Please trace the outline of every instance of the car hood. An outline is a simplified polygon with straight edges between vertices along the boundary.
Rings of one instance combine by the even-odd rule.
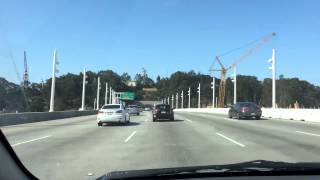
[[[102,180],[113,179],[149,179],[156,178],[191,177],[199,177],[200,174],[203,177],[210,177],[233,176],[241,176],[245,175],[249,176],[258,175],[286,175],[309,174],[320,174],[320,163],[293,163],[259,160],[240,163],[223,165],[194,166],[188,167],[164,168],[160,169],[130,170],[131,171],[118,171],[110,172],[98,178]]]

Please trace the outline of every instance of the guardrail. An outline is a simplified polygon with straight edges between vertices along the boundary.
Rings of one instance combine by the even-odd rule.
[[[0,126],[4,126],[20,124],[36,122],[53,120],[80,116],[91,115],[96,114],[96,111],[58,111],[54,112],[32,112],[20,113],[16,113],[0,114]]]
[[[289,120],[307,121],[312,122],[320,122],[320,109],[278,109],[266,108],[262,108],[262,116],[268,118],[288,119]],[[229,108],[191,108],[189,109],[175,109],[176,112],[200,112],[205,113],[222,114],[227,115],[228,113]]]

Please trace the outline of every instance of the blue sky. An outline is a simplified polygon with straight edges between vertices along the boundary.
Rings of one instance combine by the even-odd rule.
[[[277,37],[250,56],[238,66],[238,74],[255,75],[260,79],[271,77],[267,61],[271,56],[271,49],[276,47],[278,64],[277,75],[282,74],[286,77],[298,77],[316,84],[320,86],[320,20],[320,1],[314,0],[297,1],[293,0],[270,0],[266,1],[256,0],[213,0],[209,1],[167,0],[128,0],[102,1],[60,0],[37,1],[7,0],[1,2],[0,11],[0,76],[14,82],[18,82],[13,59],[19,73],[22,77],[23,67],[23,50],[27,51],[31,82],[37,82],[50,77],[51,71],[53,50],[57,49],[59,62],[59,76],[68,72],[79,73],[84,68],[93,71],[111,69],[120,74],[127,72],[133,76],[145,67],[150,77],[155,78],[158,74],[165,77],[178,70],[187,71],[192,70],[203,73],[209,74],[208,70],[215,56],[232,49],[262,37],[272,32],[277,32]],[[245,48],[221,58],[226,66],[232,63],[247,48]]]

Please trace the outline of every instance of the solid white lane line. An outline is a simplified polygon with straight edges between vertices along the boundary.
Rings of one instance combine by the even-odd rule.
[[[238,142],[222,134],[218,133],[215,134],[220,135],[218,136],[222,137],[234,143],[235,144],[236,144],[242,147],[245,147],[245,145]]]
[[[132,134],[126,138],[124,142],[126,143],[127,142],[136,134],[136,131],[132,132],[134,133],[130,133]]]
[[[39,140],[43,139],[48,138],[51,136],[49,135],[47,136],[45,136],[33,139],[21,142],[17,143],[11,145],[12,147],[27,143]]]
[[[316,136],[320,137],[320,135],[318,134],[311,133],[300,131],[294,131],[298,133],[314,136]]]

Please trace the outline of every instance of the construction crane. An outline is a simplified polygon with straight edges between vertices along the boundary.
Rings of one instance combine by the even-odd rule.
[[[26,51],[24,51],[24,69],[23,80],[22,84],[24,88],[27,88],[28,87],[30,82],[29,81],[29,76],[28,71],[27,60]]]
[[[212,67],[208,70],[211,71],[217,71],[221,72],[221,78],[219,87],[218,106],[218,107],[222,108],[224,107],[225,97],[225,96],[226,76],[228,71],[229,70],[233,68],[238,64],[240,63],[245,59],[256,51],[269,41],[271,39],[276,36],[276,33],[271,33],[264,37],[259,40],[257,44],[243,53],[239,58],[235,59],[231,65],[229,67],[225,68],[225,67],[222,63],[219,56],[216,56],[215,61],[217,61],[220,66],[221,69],[213,69]]]

